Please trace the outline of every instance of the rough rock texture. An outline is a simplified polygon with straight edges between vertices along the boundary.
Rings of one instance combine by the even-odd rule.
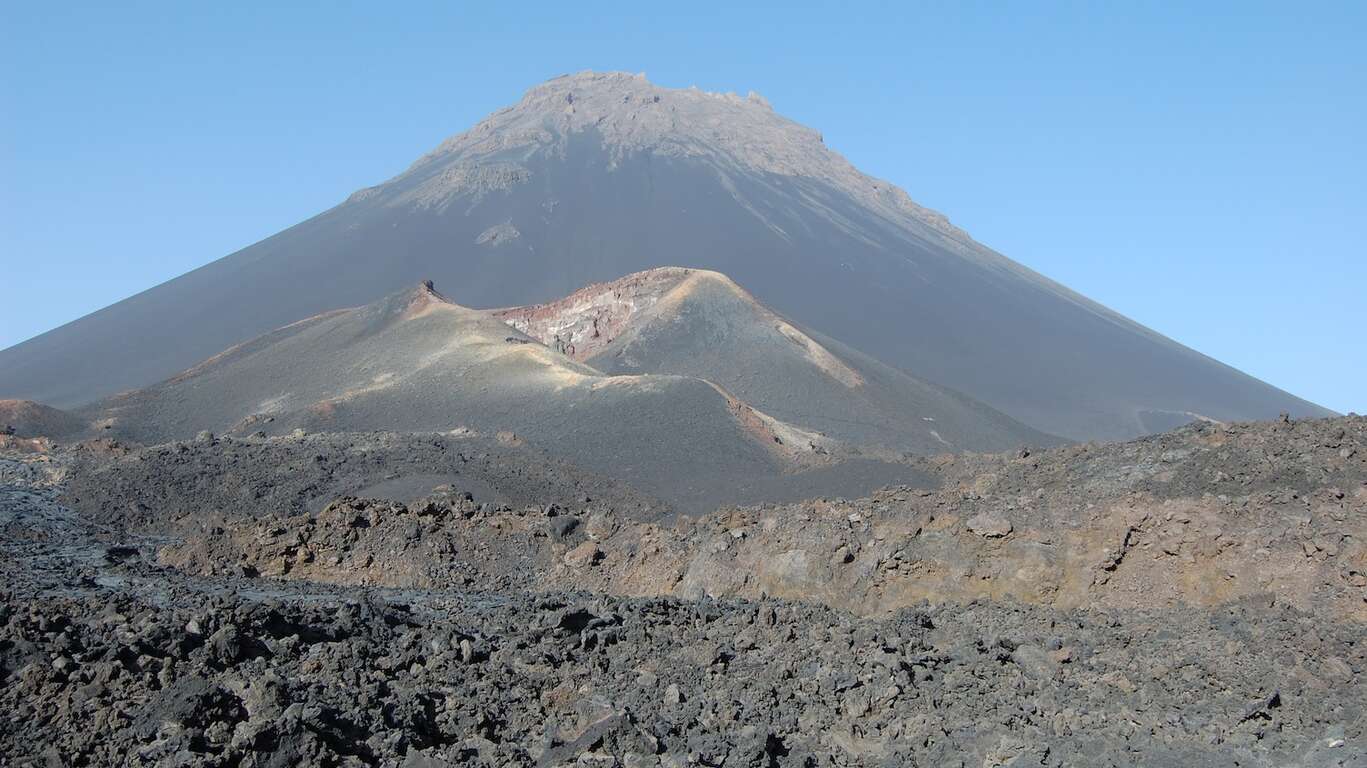
[[[1131,611],[1116,614],[986,606],[927,608],[873,621],[803,604],[433,592],[417,596],[383,592],[275,591],[256,597],[232,581],[185,585],[173,577],[160,579],[156,597],[95,588],[64,596],[10,596],[0,608],[0,705],[15,716],[0,721],[0,751],[17,766],[55,760],[69,765],[626,765],[630,766],[1001,765],[1361,765],[1366,693],[1361,627],[1356,624],[1320,624],[1290,608],[1232,604],[1216,613]]]
[[[609,282],[591,284],[555,301],[535,305],[494,310],[493,314],[518,330],[577,360],[588,360],[609,346],[642,313],[664,298],[693,271],[677,267],[665,267],[630,274]]]
[[[1304,609],[1367,622],[1367,419],[1349,418],[1296,424],[1200,425],[1126,445],[1072,447],[1028,455],[945,457],[936,460],[939,489],[892,488],[868,498],[732,508],[664,524],[632,520],[609,504],[577,502],[549,507],[476,506],[459,494],[444,494],[405,505],[360,499],[340,499],[325,513],[244,522],[201,520],[199,532],[163,550],[165,561],[192,572],[215,574],[245,565],[258,572],[331,582],[424,588],[454,583],[498,583],[526,589],[580,588],[619,594],[803,599],[866,614],[883,614],[924,601],[999,599],[1060,607],[1209,606],[1266,595]]]
[[[0,762],[12,765],[275,765],[968,766],[1357,766],[1367,763],[1367,637],[1362,522],[1367,516],[1367,418],[1193,427],[1138,442],[931,460],[940,489],[893,488],[869,498],[727,509],[666,525],[631,519],[631,496],[521,507],[422,482],[379,487],[394,499],[344,496],[314,511],[304,490],[367,482],[368,471],[341,468],[382,446],[373,435],[338,453],[321,437],[129,447],[110,441],[0,456],[0,708]],[[556,488],[564,468],[531,477],[532,487]],[[328,469],[315,472],[290,463],[311,451]],[[374,462],[422,453],[390,444]],[[199,493],[208,501],[193,515],[175,507]],[[273,496],[267,488],[295,471],[302,478]],[[470,472],[516,484],[517,464],[506,474]],[[1043,562],[1057,571],[1030,576],[1029,564]],[[242,493],[262,489],[259,505]]]

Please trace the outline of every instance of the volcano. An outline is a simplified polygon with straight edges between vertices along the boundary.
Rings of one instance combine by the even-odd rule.
[[[161,381],[224,349],[319,313],[371,304],[431,277],[460,305],[484,309],[549,303],[585,286],[670,264],[724,273],[798,331],[790,344],[843,362],[827,371],[834,381],[875,378],[878,393],[957,393],[1045,433],[1076,439],[1118,439],[1160,430],[1194,418],[1232,420],[1331,413],[1172,341],[986,248],[891,184],[863,174],[823,144],[821,134],[778,115],[762,97],[661,88],[636,75],[581,73],[534,86],[519,102],[445,142],[396,177],[255,245],[0,353],[0,396],[71,408]],[[680,360],[647,331],[596,362],[615,371],[677,369]],[[869,426],[870,432],[910,429],[914,405],[891,423]],[[710,380],[727,377],[715,367],[738,361],[695,359]],[[864,414],[897,409],[878,394],[859,407]],[[749,396],[765,400],[766,383],[751,383]],[[728,386],[748,389],[737,374]],[[743,301],[716,293],[707,300]]]
[[[674,375],[705,379],[763,412],[870,454],[930,454],[956,450],[988,451],[1006,446],[1045,445],[1058,442],[1058,438],[1032,430],[992,409],[883,364],[831,339],[819,340],[757,301],[751,294],[724,274],[703,270],[660,268],[630,275],[608,283],[591,285],[553,303],[495,311],[495,317],[604,373],[622,375]]]
[[[859,494],[892,482],[920,481],[921,473],[891,454],[772,417],[708,379],[666,371],[608,375],[515,329],[497,314],[458,306],[425,282],[365,306],[321,313],[229,348],[156,385],[110,397],[72,415],[46,408],[49,413],[97,427],[99,434],[151,444],[194,437],[203,432],[258,438],[303,431],[354,433],[382,431],[491,436],[508,445],[542,451],[586,469],[627,482],[680,510],[700,511],[749,499],[796,499],[812,493]],[[996,423],[985,421],[988,441],[1041,444],[1049,439],[999,415]],[[947,421],[952,434],[983,435],[980,420],[953,411]],[[726,280],[709,274],[709,283]]]

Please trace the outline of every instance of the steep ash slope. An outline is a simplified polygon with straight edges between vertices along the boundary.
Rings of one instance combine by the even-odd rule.
[[[86,431],[90,426],[77,416],[36,402],[24,400],[0,400],[0,434],[16,435],[20,437],[31,437],[40,436],[61,439],[78,435]]]
[[[955,450],[1000,450],[1025,444],[1040,445],[1059,442],[976,402],[914,378],[827,338],[823,343],[765,307],[735,282],[717,272],[679,268],[660,268],[589,286],[553,303],[498,311],[498,315],[515,327],[606,372],[690,375],[713,381],[751,405],[788,422],[862,447],[927,454]]]
[[[1128,437],[1201,415],[1221,420],[1329,413],[1164,338],[990,251],[886,182],[866,176],[825,147],[819,134],[779,116],[760,98],[660,88],[635,75],[586,73],[555,79],[530,90],[521,101],[446,142],[391,181],[356,194],[329,211],[214,263],[0,353],[0,397],[24,397],[64,408],[162,379],[219,350],[313,313],[368,303],[427,276],[454,288],[454,298],[470,307],[513,306],[548,301],[586,284],[652,267],[679,264],[726,273],[783,316],[893,366],[968,395],[1041,431],[1079,439]]]
[[[468,429],[516,443],[524,441],[583,468],[621,480],[686,509],[707,508],[719,501],[760,498],[801,494],[859,492],[914,472],[908,468],[862,462],[843,468],[834,461],[838,446],[766,416],[707,381],[683,376],[607,376],[546,347],[487,314],[454,305],[425,284],[364,307],[314,316],[223,352],[162,384],[116,397],[92,407],[88,415],[112,435],[148,443],[190,437],[201,431],[280,434],[295,430],[342,432],[379,430],[433,432]],[[814,490],[802,479],[810,475],[821,480]]]

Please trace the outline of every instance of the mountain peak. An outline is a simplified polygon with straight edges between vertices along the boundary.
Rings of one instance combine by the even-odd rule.
[[[435,289],[434,281],[425,279],[415,285],[391,294],[368,306],[357,308],[357,311],[368,313],[372,318],[370,330],[374,331],[398,322],[402,322],[418,318],[439,310],[471,313],[471,310],[456,303]]]
[[[886,219],[923,237],[930,236],[960,244],[973,244],[967,234],[952,226],[945,216],[916,204],[900,187],[860,172],[841,155],[827,148],[821,133],[780,115],[759,93],[709,92],[696,87],[670,88],[651,83],[643,74],[588,71],[559,76],[528,89],[518,103],[494,112],[467,131],[450,137],[390,182],[353,193],[350,203],[384,194],[390,203],[440,208],[459,196],[481,197],[493,191],[506,190],[532,180],[526,162],[536,156],[564,156],[572,136],[594,133],[607,153],[610,170],[630,155],[645,154],[701,162],[729,180],[758,175],[818,182],[834,188],[879,211]]]
[[[648,79],[645,73],[631,73],[619,71],[599,72],[586,70],[552,78],[530,88],[525,92],[522,103],[539,104],[543,98],[559,99],[570,105],[600,98],[629,105],[634,98],[638,104],[651,103],[662,103],[667,99],[696,99],[701,102],[710,101],[732,104],[743,104],[773,111],[768,101],[752,90],[744,98],[733,92],[709,92],[694,86],[683,88],[671,88],[655,84]]]
[[[802,155],[823,150],[821,134],[776,114],[767,100],[757,94],[713,93],[694,87],[676,89],[655,85],[642,74],[583,72],[554,78],[529,89],[517,104],[491,114],[467,132],[453,136],[415,164],[415,168],[449,157],[476,157],[521,146],[541,147],[586,130],[597,130],[608,147],[618,153],[646,150],[685,155],[721,151],[734,160],[779,173],[799,173]]]

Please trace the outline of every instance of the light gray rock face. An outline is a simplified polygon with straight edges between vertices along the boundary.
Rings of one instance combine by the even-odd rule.
[[[660,88],[635,75],[585,73],[556,79],[531,89],[520,102],[444,143],[394,179],[362,191],[329,211],[207,266],[0,353],[0,394],[70,407],[166,378],[235,343],[322,311],[366,304],[421,279],[432,278],[463,305],[478,307],[525,305],[555,299],[589,283],[667,264],[724,272],[790,321],[917,376],[979,400],[1036,429],[1074,439],[1121,438],[1167,428],[1197,416],[1222,420],[1329,414],[1321,409],[1192,351],[1070,291],[979,244],[892,185],[861,173],[822,143],[821,135],[778,115],[763,99]],[[517,238],[488,236],[504,223],[516,229]]]
[[[520,231],[510,222],[495,225],[484,231],[475,241],[477,245],[484,245],[492,247],[496,247],[508,244],[520,237]]]
[[[967,522],[967,526],[970,531],[986,538],[1002,538],[1010,534],[1013,529],[1011,522],[1003,517],[988,513],[972,516]]]

